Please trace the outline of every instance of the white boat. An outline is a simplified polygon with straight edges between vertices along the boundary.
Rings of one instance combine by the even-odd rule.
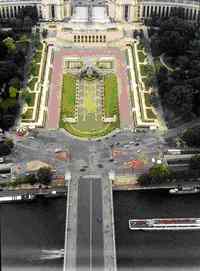
[[[0,196],[0,203],[18,202],[25,201],[31,201],[35,199],[35,195],[27,193],[19,195],[4,196]]]
[[[193,194],[200,193],[200,188],[196,187],[180,186],[180,187],[178,186],[177,188],[173,188],[169,190],[169,193],[172,194],[182,195],[185,194]]]
[[[59,249],[61,250],[42,250],[41,252],[40,259],[43,260],[48,260],[59,259],[64,257],[64,249]]]
[[[129,222],[129,229],[132,230],[142,230],[146,231],[163,230],[200,230],[200,218],[155,218],[151,219],[130,219]]]

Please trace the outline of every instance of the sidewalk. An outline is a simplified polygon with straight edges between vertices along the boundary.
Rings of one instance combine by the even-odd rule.
[[[196,181],[192,179],[187,181],[180,181],[178,180],[173,182],[160,184],[157,185],[141,186],[136,180],[133,176],[127,177],[125,181],[123,181],[124,177],[125,176],[121,176],[121,179],[122,180],[114,181],[113,182],[112,187],[113,191],[119,191],[138,190],[150,190],[169,189],[174,188],[178,186],[178,185],[187,186],[195,186],[200,185],[200,178],[196,180]],[[118,177],[119,178],[120,180],[120,177]]]

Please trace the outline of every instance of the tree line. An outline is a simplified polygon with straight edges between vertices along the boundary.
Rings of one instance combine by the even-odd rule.
[[[11,30],[6,30],[0,26],[0,128],[4,130],[8,130],[15,122],[16,117],[19,111],[19,93],[23,86],[23,81],[25,77],[25,72],[24,70],[31,42],[30,41],[34,41],[33,34],[27,32],[25,33],[23,28],[20,29],[20,31],[16,31],[15,27],[12,27],[12,19],[10,22]],[[35,24],[37,18],[35,14],[34,8],[24,8],[19,15],[15,20],[21,19],[25,23],[26,16],[22,19],[25,14],[29,14],[32,19],[31,28],[34,22]]]
[[[170,120],[178,119],[180,122],[190,120],[196,117],[200,116],[200,107],[199,109],[200,96],[200,31],[199,27],[196,23],[187,21],[180,16],[175,15],[168,18],[161,18],[153,17],[148,24],[150,25],[149,33],[151,37],[151,46],[153,55],[156,59],[162,55],[163,61],[171,68],[169,69],[159,64],[157,66],[157,80],[159,89],[159,93],[166,113],[166,117]]]

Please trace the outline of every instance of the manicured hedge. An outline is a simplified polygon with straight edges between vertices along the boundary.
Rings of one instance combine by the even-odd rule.
[[[117,79],[115,74],[109,74],[104,76],[104,108],[106,117],[113,117],[114,115],[118,115],[118,90]]]
[[[63,79],[62,98],[62,105],[61,109],[62,117],[74,117],[75,108],[76,90],[76,77],[73,75],[68,73],[63,75]]]

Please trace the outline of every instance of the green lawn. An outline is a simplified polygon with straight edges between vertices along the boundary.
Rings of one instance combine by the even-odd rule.
[[[76,77],[73,75],[68,73],[63,75],[63,81],[62,96],[62,100],[61,111],[62,117],[74,117],[75,104],[76,88]]]
[[[152,72],[153,74],[153,70],[152,65],[148,64],[140,64],[139,67],[140,65],[140,70],[141,76],[149,76]]]
[[[37,50],[33,58],[34,59],[36,63],[40,63],[41,62],[42,52],[43,51]]]
[[[137,46],[138,51],[139,50],[143,50],[144,47],[143,44],[139,43]]]
[[[118,115],[117,121],[113,123],[107,124],[102,121],[102,112],[97,110],[97,104],[96,97],[97,93],[96,90],[98,84],[96,80],[88,81],[85,80],[83,83],[84,91],[83,101],[81,102],[79,106],[82,106],[78,113],[78,120],[76,123],[72,124],[63,121],[63,117],[74,117],[75,101],[75,94],[76,92],[75,87],[76,79],[73,75],[68,73],[64,75],[63,80],[62,108],[61,112],[60,121],[60,127],[64,128],[70,133],[74,135],[79,137],[92,138],[99,137],[107,134],[113,130],[120,127],[118,112],[117,82],[115,75],[110,74],[105,77],[107,97],[107,104],[109,116],[113,116],[113,112]]]
[[[145,93],[144,95],[145,99],[145,103],[147,107],[150,107],[151,106],[150,95],[151,94]]]
[[[139,62],[142,62],[143,63],[146,58],[145,54],[141,51],[138,51],[138,54]]]
[[[34,91],[34,88],[36,83],[38,79],[39,78],[36,77],[32,78],[32,80],[28,83],[28,87],[32,90],[30,91]]]
[[[142,80],[144,84],[145,90],[149,91],[148,90],[150,86],[151,84],[149,81],[151,80],[147,77],[142,77]]]
[[[98,61],[96,65],[97,65],[98,68],[103,69],[112,69],[113,67],[113,62],[111,61]]]
[[[34,76],[38,76],[40,67],[40,65],[33,62],[31,64],[31,74]]]
[[[37,46],[37,50],[42,50],[43,48],[43,43],[39,43],[38,48]]]
[[[73,62],[72,60],[70,61],[68,60],[67,62],[66,60],[64,64],[65,68],[70,69],[78,69],[82,68],[83,64],[83,62],[81,61],[74,60]]]
[[[76,125],[75,125],[68,123],[64,123],[61,118],[60,120],[60,127],[65,129],[70,133],[78,137],[85,138],[95,138],[100,137],[106,135],[114,130],[121,127],[120,126],[119,117],[118,119],[115,123],[107,124],[102,126],[102,129],[96,129],[85,131],[76,129]]]
[[[33,111],[33,109],[28,109],[23,115],[22,113],[22,117],[23,121],[25,119],[32,119]]]
[[[85,110],[87,113],[88,114],[92,113],[96,113],[97,109],[97,104],[95,100],[96,96],[96,80],[88,81],[89,80],[84,80],[84,97],[83,106]]]
[[[29,91],[29,95],[30,99],[28,103],[28,106],[34,106],[35,98],[36,94],[34,93],[30,93]]]
[[[152,110],[153,109],[146,109],[146,113],[148,118],[151,119],[156,119],[156,116]]]
[[[109,74],[104,76],[104,105],[105,113],[106,117],[112,117],[116,114],[118,117],[118,91],[117,78],[115,74]]]

